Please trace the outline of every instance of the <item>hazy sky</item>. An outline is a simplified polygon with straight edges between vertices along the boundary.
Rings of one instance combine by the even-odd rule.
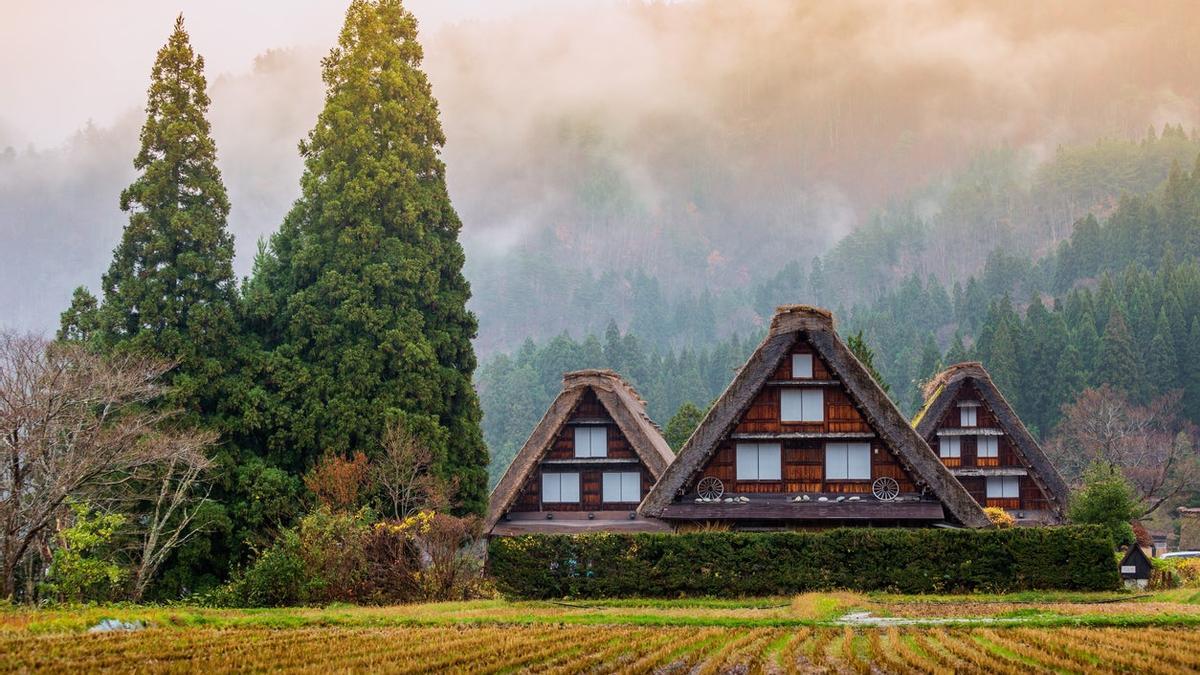
[[[314,45],[332,46],[349,0],[6,0],[0,0],[0,144],[22,147],[31,142],[39,147],[54,146],[90,120],[103,127],[123,112],[143,106],[148,76],[157,49],[166,41],[175,15],[183,11],[194,46],[206,58],[209,77],[248,71],[255,56],[271,48]],[[551,6],[601,4],[613,0],[408,0],[405,5],[419,17],[423,31],[433,31],[447,23],[494,18]]]

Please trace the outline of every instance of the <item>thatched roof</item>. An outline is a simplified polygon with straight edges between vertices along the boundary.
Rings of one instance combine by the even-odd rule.
[[[720,443],[732,430],[772,374],[800,339],[806,339],[842,383],[878,436],[916,480],[938,497],[954,519],[966,526],[987,527],[990,523],[979,506],[914,430],[888,397],[836,333],[834,318],[828,310],[802,305],[778,307],[767,335],[714,404],[704,419],[642,503],[641,510],[646,516],[659,517],[688,480],[708,462]]]
[[[1051,500],[1054,510],[1060,517],[1064,517],[1070,494],[1069,488],[1057,470],[999,390],[983,365],[978,362],[963,362],[949,367],[938,374],[927,383],[923,390],[926,400],[921,410],[912,422],[922,437],[931,442],[939,423],[964,385],[971,383],[983,401],[994,414],[1001,428],[1013,441],[1020,456],[1030,470],[1029,476]]]
[[[645,408],[645,402],[631,385],[612,370],[590,369],[565,373],[563,380],[563,388],[514,459],[491,494],[485,525],[490,531],[512,504],[530,472],[543,458],[580,400],[589,389],[594,392],[654,479],[658,479],[666,468],[674,459],[674,454],[655,423],[649,417]]]

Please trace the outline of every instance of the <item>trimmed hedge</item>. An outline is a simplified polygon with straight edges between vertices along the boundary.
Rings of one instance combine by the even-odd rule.
[[[1100,526],[1077,526],[988,530],[846,528],[820,532],[631,534],[532,535],[491,539],[488,562],[499,589],[507,596],[527,599],[708,596],[725,597],[784,595],[807,591],[839,589],[909,593],[996,592],[1043,589],[1102,591],[1118,589],[1121,585],[1110,533]]]

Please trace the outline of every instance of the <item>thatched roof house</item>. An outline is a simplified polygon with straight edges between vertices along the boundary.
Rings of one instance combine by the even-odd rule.
[[[648,417],[643,400],[631,386],[612,370],[582,370],[565,374],[563,388],[493,490],[485,522],[486,530],[496,535],[544,532],[567,533],[590,531],[642,531],[666,529],[664,524],[637,515],[637,507],[646,493],[675,457],[657,426]]]
[[[766,337],[733,379],[643,502],[639,512],[648,517],[666,519],[676,523],[718,521],[745,528],[850,525],[918,525],[951,524],[983,528],[990,524],[977,502],[964,490],[837,335],[833,317],[828,310],[799,305],[779,307]]]
[[[1005,508],[1022,524],[1056,524],[1065,522],[1070,488],[1004,397],[984,367],[979,362],[964,362],[949,367],[930,380],[924,387],[925,403],[914,419],[914,426],[955,476],[982,506]]]

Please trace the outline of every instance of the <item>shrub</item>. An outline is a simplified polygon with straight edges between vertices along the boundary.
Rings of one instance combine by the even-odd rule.
[[[1107,527],[1110,531],[1116,546],[1133,545],[1136,541],[1134,530],[1130,523],[1142,515],[1133,488],[1125,477],[1112,465],[1098,462],[1085,470],[1083,486],[1072,495],[1069,507],[1070,521],[1077,524],[1095,524]]]
[[[989,520],[995,527],[1003,529],[1015,526],[1016,522],[1015,518],[1002,508],[994,507],[988,507],[983,509],[985,514]]]
[[[269,607],[299,604],[305,600],[305,586],[306,572],[305,563],[300,554],[300,538],[293,529],[283,533],[273,546],[260,554],[254,562],[243,574],[237,575],[227,588],[227,592],[215,594],[220,604],[256,607]]]
[[[593,597],[762,596],[837,589],[912,593],[1031,590],[1035,589],[1112,590],[1121,586],[1109,531],[1096,525],[1067,527],[990,530],[890,529],[849,528],[821,532],[646,534],[537,535],[496,538],[490,543],[489,566],[500,591],[519,598]]]
[[[221,593],[214,595],[214,602],[242,606],[272,606],[342,602],[378,604],[433,600],[465,599],[484,593],[482,551],[475,545],[479,538],[479,521],[425,511],[402,521],[372,523],[370,512],[338,513],[322,506],[303,518],[295,529],[287,530]]]
[[[125,516],[118,514],[103,514],[94,512],[85,504],[73,503],[69,505],[73,523],[58,533],[58,544],[47,572],[47,580],[41,586],[42,594],[66,602],[101,601],[111,599],[116,593],[126,572],[113,559],[113,543],[116,533],[126,522]]]
[[[1176,564],[1176,570],[1180,577],[1181,585],[1188,588],[1200,588],[1200,559],[1191,558],[1178,560]]]
[[[1163,590],[1182,587],[1189,588],[1200,588],[1200,559],[1152,559],[1153,569],[1149,585],[1152,590]]]

